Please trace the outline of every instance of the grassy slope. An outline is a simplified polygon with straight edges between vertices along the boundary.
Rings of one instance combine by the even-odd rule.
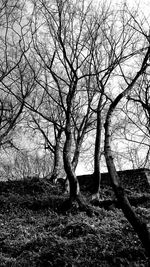
[[[55,266],[73,266],[115,266],[149,266],[148,259],[144,256],[144,251],[137,237],[119,209],[106,210],[102,208],[95,207],[99,215],[94,215],[90,218],[83,212],[79,212],[78,207],[74,206],[71,210],[66,213],[61,212],[61,206],[66,197],[62,193],[60,188],[50,184],[48,181],[35,179],[23,181],[6,183],[0,183],[0,266]],[[138,214],[150,222],[150,203],[148,201],[135,208]],[[102,192],[103,197],[111,195],[110,189],[104,189]],[[88,199],[88,195],[85,197]]]

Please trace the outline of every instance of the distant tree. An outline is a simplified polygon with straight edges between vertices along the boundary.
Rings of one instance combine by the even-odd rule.
[[[45,148],[45,151],[49,151],[52,156],[54,160],[53,165],[53,171],[51,172],[51,176],[50,180],[53,181],[57,180],[62,164],[60,164],[60,155],[61,157],[63,147],[62,142],[62,138],[64,131],[64,117],[59,98],[58,99],[57,91],[53,91],[53,84],[51,80],[51,74],[45,69],[46,67],[42,65],[42,62],[38,61],[37,66],[32,66],[32,61],[28,60],[28,62],[31,68],[31,72],[34,76],[34,80],[36,85],[30,97],[30,101],[25,101],[25,105],[28,110],[29,115],[26,122],[26,128],[30,129],[32,133],[36,132],[35,133],[40,135],[42,140],[41,145],[41,149]],[[33,52],[34,56],[35,56],[35,51]]]
[[[2,179],[9,180],[11,180],[16,179],[14,180],[36,177],[44,178],[50,175],[52,170],[51,169],[51,163],[50,165],[51,159],[51,155],[47,153],[46,153],[42,155],[38,155],[37,151],[33,153],[30,152],[29,149],[23,149],[21,150],[15,150],[13,157],[11,161],[12,162],[5,161],[7,162],[2,161],[0,165],[1,167],[1,171]]]
[[[50,153],[53,157],[53,168],[51,171],[50,181],[55,182],[60,176],[62,172],[61,170],[63,167],[61,161],[62,148],[61,141],[63,130],[63,128],[61,128],[54,123],[50,123],[50,121],[48,121],[48,126],[47,124],[47,120],[45,124],[44,122],[41,123],[42,120],[37,120],[33,113],[32,115],[32,119],[35,125],[34,126],[32,125],[33,128],[38,131],[42,134],[44,141],[44,143],[43,143],[45,151],[49,151]]]
[[[30,45],[29,39],[26,39],[28,34],[29,23],[25,23],[25,7],[22,1],[17,1],[15,0],[11,1],[0,1],[0,29],[1,33],[0,40],[0,93],[1,97],[0,102],[0,147],[4,146],[14,146],[13,141],[13,133],[16,126],[19,122],[18,122],[22,117],[24,107],[24,103],[25,99],[29,96],[30,90],[32,86],[29,86],[29,82],[30,78],[29,73],[29,69],[26,64],[25,59],[25,54],[28,52]],[[26,81],[28,75],[28,82],[25,87],[23,85]],[[25,39],[28,40],[25,43]]]

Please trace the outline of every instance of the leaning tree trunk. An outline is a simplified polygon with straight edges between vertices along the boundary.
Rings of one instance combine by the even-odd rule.
[[[132,226],[139,237],[147,253],[147,255],[150,255],[150,233],[145,222],[144,222],[137,216],[129,202],[124,190],[120,185],[120,183],[119,178],[113,161],[112,152],[111,154],[110,139],[109,128],[110,126],[108,118],[105,125],[105,132],[106,130],[105,137],[105,155],[108,171],[109,172],[113,188],[118,201],[119,205],[123,212],[125,216]]]
[[[145,70],[147,66],[147,61],[149,57],[150,53],[150,47],[149,47],[146,54],[144,59],[140,70],[136,75],[130,84],[122,93],[118,95],[114,101],[112,102],[110,106],[106,117],[105,126],[105,149],[104,147],[107,167],[109,172],[113,188],[119,204],[125,216],[130,223],[137,234],[143,245],[148,256],[149,254],[150,256],[150,233],[147,226],[145,222],[144,222],[137,216],[129,202],[124,190],[120,185],[120,183],[118,175],[115,167],[111,150],[111,141],[110,143],[111,135],[111,119],[114,111],[117,105],[123,97],[127,95],[130,91],[137,80],[140,76]]]

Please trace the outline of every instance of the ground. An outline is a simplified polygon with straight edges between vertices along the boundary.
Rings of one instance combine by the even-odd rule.
[[[81,212],[76,203],[70,210],[66,211],[62,209],[64,201],[68,196],[63,194],[60,186],[51,184],[48,180],[41,180],[35,178],[16,182],[0,183],[0,266],[24,267],[31,266],[57,266],[61,267],[92,266],[109,266],[113,267],[122,266],[133,266],[148,267],[150,263],[138,238],[120,210],[112,205],[106,209],[92,206],[89,202],[94,212],[92,216],[88,216],[85,212]],[[135,211],[149,223],[150,221],[150,193],[128,192],[136,199],[140,199],[139,205],[135,200]],[[110,198],[113,194],[110,188],[103,188],[101,194],[104,200]],[[84,200],[88,202],[90,198],[87,192],[84,192]],[[140,201],[142,196],[145,201]]]

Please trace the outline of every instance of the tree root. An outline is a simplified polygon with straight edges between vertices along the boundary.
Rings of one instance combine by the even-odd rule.
[[[72,200],[71,198],[70,200],[70,198],[64,201],[61,205],[59,209],[60,211],[60,213],[65,213],[63,214],[70,213],[76,213],[80,211],[80,212],[84,212],[90,217],[95,216],[93,215],[99,216],[99,212],[94,209],[95,208],[86,203],[82,197],[81,196],[77,196],[76,198]]]

